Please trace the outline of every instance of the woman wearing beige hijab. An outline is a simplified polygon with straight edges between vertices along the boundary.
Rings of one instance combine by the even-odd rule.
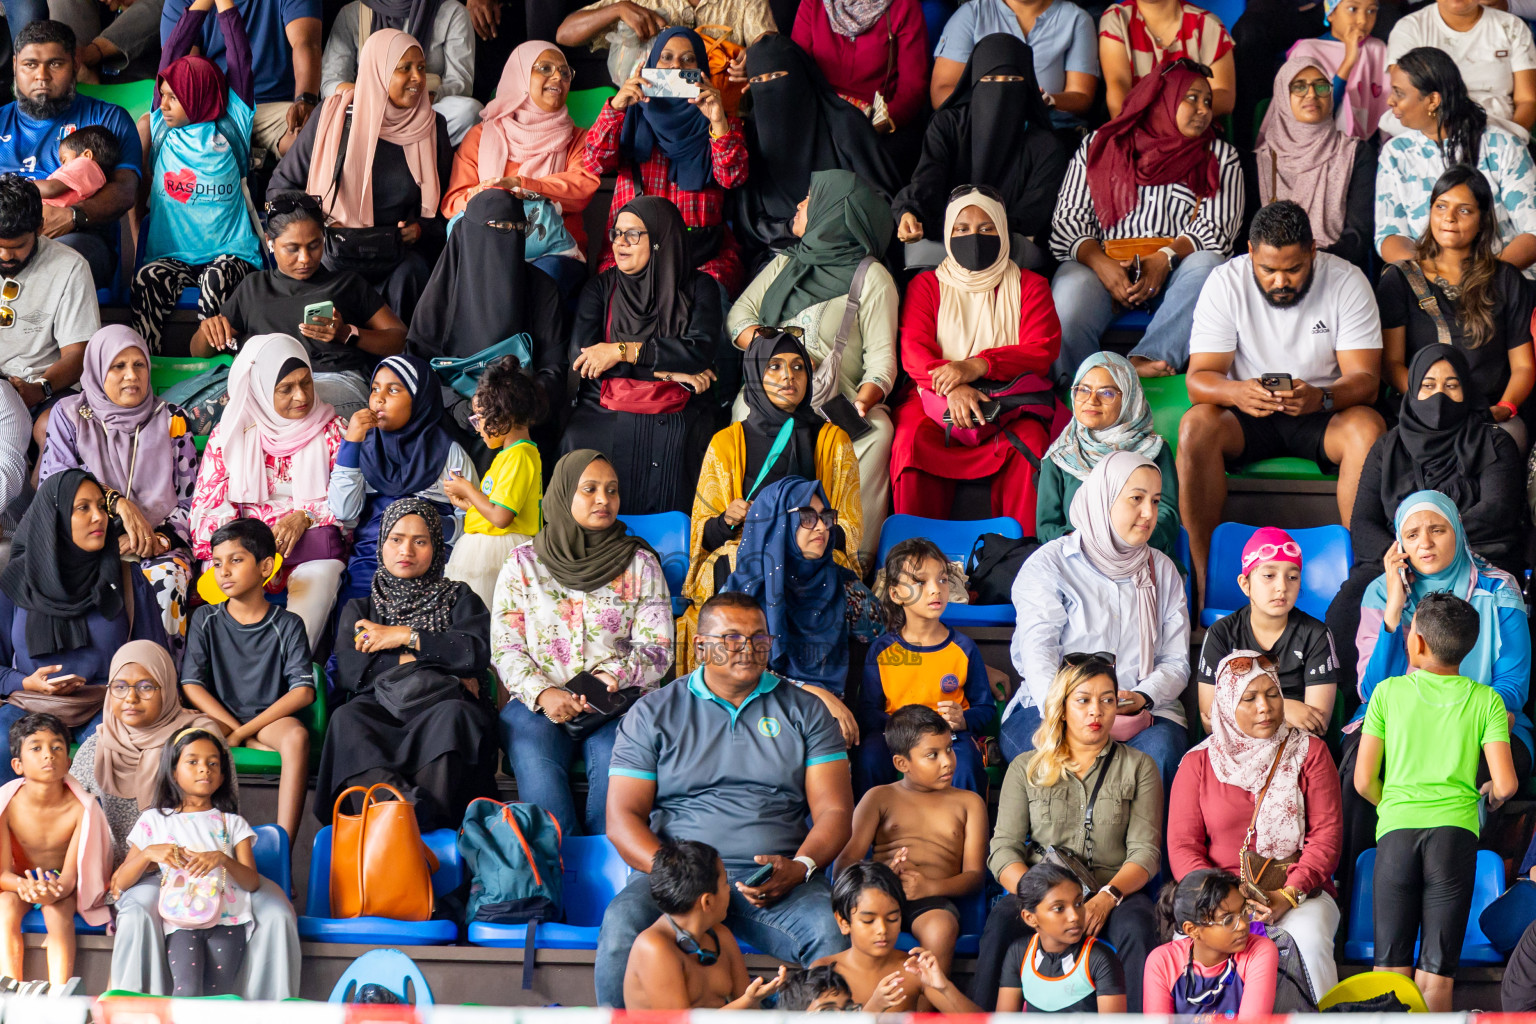
[[[373,32],[360,50],[356,87],[332,94],[309,121],[275,171],[267,191],[268,198],[290,189],[320,197],[329,227],[355,229],[342,237],[361,239],[362,246],[327,245],[326,266],[333,270],[353,270],[375,287],[398,316],[408,323],[445,240],[445,220],[438,211],[451,169],[452,151],[445,119],[432,108],[423,49],[412,36],[393,28]],[[371,238],[394,228],[390,238]]]
[[[939,519],[950,519],[957,482],[991,478],[992,515],[1016,518],[1027,535],[1033,535],[1037,497],[1033,467],[1015,445],[1015,439],[1039,456],[1049,443],[1050,406],[1043,407],[1043,420],[1030,410],[1007,423],[1008,435],[1000,432],[969,446],[961,433],[949,434],[938,418],[947,413],[957,428],[974,426],[987,391],[1025,375],[1039,375],[1038,389],[1050,390],[1045,378],[1060,349],[1060,326],[1046,279],[1012,262],[1007,214],[997,193],[985,186],[976,186],[951,200],[946,211],[945,242],[948,255],[935,270],[919,274],[909,287],[902,314],[900,349],[903,365],[917,387],[896,410],[891,469],[893,511]]]
[[[182,729],[202,728],[221,735],[212,718],[182,707],[176,669],[167,650],[153,642],[138,639],[122,646],[112,660],[102,726],[78,750],[70,774],[101,801],[113,836],[114,866],[124,858],[126,839],[142,808],[150,805],[164,745]],[[285,893],[266,879],[251,898],[255,925],[249,937],[241,992],[246,999],[280,1000],[298,996],[300,953],[296,914]],[[116,900],[117,918],[112,956],[111,987],[159,995],[171,994],[165,942],[158,913],[158,876],[151,876],[121,894]]]

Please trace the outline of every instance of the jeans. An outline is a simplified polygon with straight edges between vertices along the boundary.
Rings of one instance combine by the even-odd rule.
[[[850,754],[856,797],[861,796],[872,787],[897,782],[898,775],[892,760],[892,755],[881,730],[871,729],[863,734],[861,742]],[[984,757],[968,732],[955,734],[953,748],[956,755],[956,763],[951,785],[957,789],[965,789],[986,797],[989,781],[984,769]]]
[[[7,746],[11,727],[29,713],[9,702],[2,702],[0,706],[0,737],[6,737]],[[72,730],[72,743],[82,743],[96,732],[102,721],[102,716],[99,712],[85,725]],[[20,777],[12,771],[9,758],[3,758],[4,763],[0,767],[0,786]]]
[[[49,7],[48,0],[3,0],[3,7],[13,43],[18,33],[29,23],[36,20],[46,20],[49,16]]]
[[[587,280],[588,268],[586,263],[573,257],[561,255],[544,255],[528,262],[540,269],[554,280],[563,303],[573,304],[576,295]]]
[[[316,401],[332,405],[343,420],[349,420],[354,413],[367,406],[371,384],[356,371],[322,372],[313,373]]]
[[[1165,796],[1169,791],[1180,762],[1188,747],[1186,727],[1164,718],[1154,716],[1152,724],[1129,740],[1126,745],[1150,756],[1156,764],[1163,783]],[[1019,706],[1003,720],[1000,730],[1000,745],[1005,758],[1011,762],[1017,757],[1033,750],[1033,736],[1041,721],[1039,709],[1033,706]]]
[[[1119,313],[1112,298],[1092,269],[1071,259],[1060,266],[1052,282],[1052,296],[1061,321],[1062,339],[1060,355],[1051,371],[1059,382],[1070,382],[1082,361],[1099,350],[1102,336]],[[1194,309],[1206,277],[1227,258],[1218,252],[1199,250],[1180,260],[1161,294],[1149,306],[1155,310],[1146,331],[1130,355],[1164,362],[1180,373],[1188,360],[1188,346]]]
[[[621,719],[613,719],[578,743],[563,728],[531,709],[514,696],[500,712],[499,731],[503,749],[507,752],[517,782],[518,800],[543,807],[556,818],[564,835],[603,835],[606,824],[605,814],[609,764]],[[579,745],[585,762],[588,785],[585,813],[579,824],[568,772]]]
[[[728,870],[732,884],[729,910],[724,922],[738,940],[788,963],[803,965],[848,948],[848,938],[840,933],[831,909],[830,886],[823,872],[790,891],[783,900],[767,908],[755,908],[734,887],[734,882],[748,873],[748,869]],[[661,918],[661,911],[649,893],[649,874],[635,873],[622,891],[610,903],[603,917],[595,965],[596,998],[600,1006],[622,1007],[624,974],[630,949],[640,932]],[[729,822],[721,822],[721,827],[728,830]]]

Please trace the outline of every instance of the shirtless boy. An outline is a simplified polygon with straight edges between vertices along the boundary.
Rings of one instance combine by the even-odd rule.
[[[902,928],[904,901],[900,882],[892,869],[882,862],[858,861],[838,870],[832,893],[833,913],[841,931],[850,938],[850,949],[815,961],[811,967],[831,966],[847,983],[854,1001],[867,1013],[906,1012],[928,1008],[918,1002],[922,992],[916,978],[902,970],[907,957],[896,945]]]
[[[625,1007],[631,1010],[720,1009],[758,1009],[763,998],[778,990],[785,976],[784,967],[772,981],[748,977],[744,958],[731,932],[723,924],[729,908],[730,890],[725,869],[714,847],[695,841],[663,843],[653,857],[649,881],[650,893],[664,914],[638,936],[630,951],[624,982]]]
[[[33,713],[13,723],[9,736],[13,769],[23,780],[0,818],[0,974],[22,981],[24,943],[21,931],[22,917],[36,904],[41,906],[47,933],[46,943],[50,984],[63,986],[72,977],[75,952],[75,923],[77,868],[76,850],[85,809],[80,801],[65,785],[71,765],[69,730],[53,715]]]
[[[884,734],[895,767],[904,777],[897,782],[869,789],[854,810],[851,839],[837,859],[837,872],[865,858],[873,844],[873,860],[890,866],[899,878],[906,905],[903,926],[937,958],[941,971],[948,972],[960,926],[955,898],[978,892],[984,884],[989,825],[985,801],[976,793],[951,786],[956,763],[950,726],[937,711],[922,705],[907,705],[892,714]]]

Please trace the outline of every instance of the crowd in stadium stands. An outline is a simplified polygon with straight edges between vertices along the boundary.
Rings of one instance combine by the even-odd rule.
[[[0,573],[0,721],[12,751],[0,788],[0,975],[22,977],[23,917],[40,907],[51,980],[72,976],[76,929],[114,922],[112,986],[149,993],[283,999],[300,991],[300,919],[254,854],[263,827],[298,837],[306,807],[325,825],[347,789],[387,782],[412,804],[421,830],[457,829],[472,801],[515,791],[573,836],[603,837],[631,872],[602,915],[593,979],[602,1006],[1266,1014],[1339,1001],[1340,961],[1373,964],[1380,987],[1446,1011],[1471,937],[1499,931],[1505,1011],[1536,1011],[1536,908],[1486,896],[1481,853],[1518,860],[1532,829],[1532,646],[1526,586],[1533,560],[1536,256],[1536,0],[1249,0],[1212,10],[1173,0],[708,0],[353,0],[5,0],[15,80],[0,117],[0,501],[9,560]],[[1230,532],[1229,482],[1258,473],[1283,520],[1287,479],[1332,480],[1339,523],[1331,548],[1268,522]],[[275,823],[240,816],[239,771],[258,753],[278,779]],[[789,965],[751,978],[743,950]]]

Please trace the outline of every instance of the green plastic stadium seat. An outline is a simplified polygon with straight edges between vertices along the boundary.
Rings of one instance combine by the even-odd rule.
[[[228,354],[207,358],[160,356],[151,356],[151,381],[154,392],[158,395],[176,384],[206,372],[218,365],[231,366],[234,358]]]
[[[133,120],[149,112],[154,105],[155,91],[155,83],[152,78],[138,81],[122,83],[98,84],[78,83],[77,89],[79,93],[119,105],[125,109]]]
[[[296,716],[307,726],[310,733],[310,759],[312,767],[317,766],[328,722],[328,704],[326,690],[327,683],[323,667],[316,663],[313,667],[316,699]],[[232,761],[237,773],[250,774],[277,774],[281,767],[281,757],[277,751],[261,751],[241,746],[231,750]]]
[[[1191,405],[1184,375],[1147,379],[1142,380],[1143,389],[1152,412],[1155,430],[1176,453],[1179,422]],[[1284,457],[1257,461],[1247,466],[1240,472],[1227,474],[1232,478],[1250,480],[1316,481],[1337,480],[1336,476],[1324,474],[1314,461],[1294,457]]]
[[[589,128],[597,119],[605,103],[618,92],[608,85],[589,89],[570,91],[567,100],[567,108],[573,121],[581,128]]]

